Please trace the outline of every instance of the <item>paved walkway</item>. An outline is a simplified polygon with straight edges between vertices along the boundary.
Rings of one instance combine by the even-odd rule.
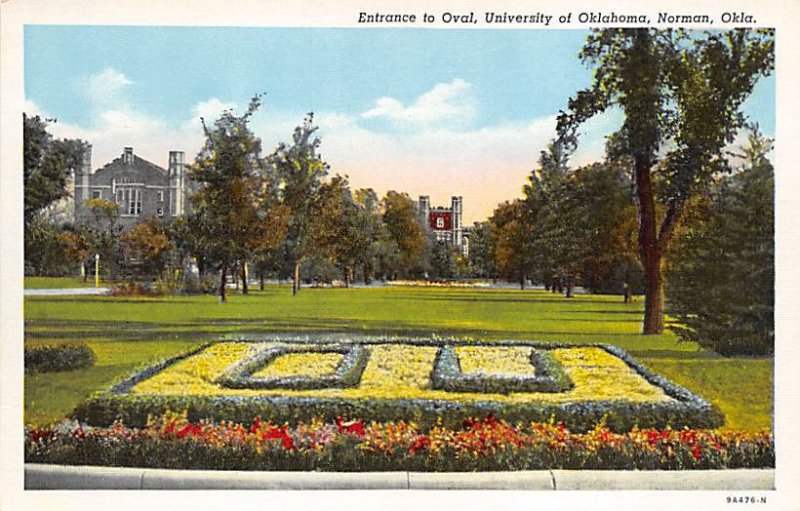
[[[554,470],[507,472],[452,473],[388,472],[297,472],[176,470],[25,464],[25,489],[161,489],[165,490],[194,489],[328,490],[341,489],[406,489],[415,490],[478,489],[539,490],[548,491],[581,490],[774,490],[774,469],[760,469],[671,471],[576,471]]]
[[[91,287],[87,287],[85,288],[57,288],[35,289],[24,289],[24,296],[54,296],[77,295],[102,295],[109,292],[109,287],[103,287],[95,288]]]

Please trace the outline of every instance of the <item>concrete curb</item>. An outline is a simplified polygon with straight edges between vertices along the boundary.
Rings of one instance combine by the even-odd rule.
[[[59,489],[64,490],[134,489],[193,490],[248,489],[275,490],[400,489],[423,490],[473,489],[540,490],[752,490],[774,490],[775,469],[700,470],[690,471],[575,471],[553,470],[506,472],[456,473],[388,472],[277,472],[179,470],[25,464],[25,490]]]

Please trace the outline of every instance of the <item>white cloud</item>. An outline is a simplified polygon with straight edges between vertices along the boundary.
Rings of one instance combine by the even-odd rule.
[[[236,110],[238,107],[237,103],[223,101],[215,97],[208,100],[199,102],[192,109],[192,115],[188,122],[188,128],[199,128],[201,125],[201,117],[207,123],[213,123],[225,110]]]
[[[397,99],[390,97],[382,97],[377,99],[373,108],[361,114],[364,119],[386,119],[400,124],[422,126],[446,122],[468,123],[475,119],[477,111],[471,85],[462,79],[456,79],[449,83],[440,83],[418,97],[414,102],[407,106]]]
[[[124,102],[124,91],[133,82],[121,72],[109,67],[100,72],[91,75],[88,80],[87,93],[92,106],[97,109],[119,105]]]

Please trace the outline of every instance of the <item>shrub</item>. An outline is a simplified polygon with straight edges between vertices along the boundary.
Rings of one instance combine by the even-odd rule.
[[[681,339],[691,341],[726,356],[771,354],[774,350],[774,180],[772,165],[765,158],[756,165],[724,180],[717,191],[712,203],[709,219],[689,232],[678,245],[667,272],[667,293],[670,311],[680,322],[672,328]]]
[[[25,348],[24,353],[24,361],[25,371],[33,373],[38,372],[51,372],[66,371],[84,368],[92,366],[95,361],[95,356],[93,351],[89,347],[84,344],[70,345],[72,344],[65,344],[63,345],[45,345]]]
[[[151,284],[135,282],[131,281],[116,285],[110,290],[109,295],[117,297],[155,296],[158,296],[158,292],[154,290],[153,286]]]
[[[505,375],[464,374],[461,369],[458,356],[451,345],[439,347],[434,364],[434,368],[431,379],[432,388],[453,392],[478,392],[507,394],[513,392],[562,392],[572,387],[572,383],[564,372],[560,364],[556,362],[547,350],[531,350],[530,359],[531,364],[536,371],[535,376]]]

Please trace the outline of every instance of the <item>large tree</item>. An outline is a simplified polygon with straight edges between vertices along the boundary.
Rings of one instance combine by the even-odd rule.
[[[582,61],[596,66],[592,85],[569,100],[568,110],[558,117],[559,134],[572,136],[580,124],[615,105],[624,113],[623,125],[615,137],[612,154],[629,156],[633,162],[639,220],[638,253],[645,275],[645,308],[643,334],[662,333],[664,302],[662,267],[662,256],[671,240],[688,200],[716,174],[728,168],[723,149],[732,142],[745,120],[740,108],[760,76],[770,74],[774,64],[774,31],[743,29],[698,34],[682,30],[627,29],[610,28],[595,31],[588,39],[580,54]],[[664,181],[663,193],[656,193],[656,171]],[[663,204],[663,216],[657,213],[657,203]]]
[[[189,170],[193,180],[199,184],[200,190],[191,197],[208,259],[220,270],[219,295],[222,302],[226,301],[226,288],[228,272],[236,267],[242,268],[257,249],[267,244],[278,244],[280,238],[270,220],[272,213],[269,208],[273,201],[275,180],[270,177],[271,168],[261,156],[261,142],[250,130],[248,126],[250,119],[260,106],[260,96],[256,96],[251,101],[245,113],[239,117],[227,110],[211,126],[203,122],[206,141]],[[246,292],[247,286],[246,278],[242,290]]]

